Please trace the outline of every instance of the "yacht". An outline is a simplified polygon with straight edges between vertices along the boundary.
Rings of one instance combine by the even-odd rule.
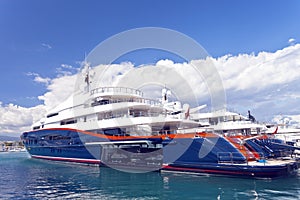
[[[284,157],[293,156],[299,154],[300,146],[297,146],[297,138],[299,137],[298,133],[299,129],[282,129],[277,126],[279,125],[262,124],[257,122],[248,110],[248,117],[244,116],[235,112],[230,112],[226,110],[218,110],[220,111],[205,113],[196,113],[191,115],[191,118],[196,121],[209,127],[215,131],[215,133],[222,135],[236,145],[242,144],[242,143],[249,147],[247,149],[253,158],[258,158],[257,153],[261,154],[265,157]]]
[[[253,158],[253,150],[243,144],[238,145],[223,135],[218,134],[217,131],[192,118],[192,114],[202,107],[190,108],[188,104],[183,104],[178,101],[169,101],[167,88],[162,88],[162,96],[160,100],[146,98],[141,90],[134,88],[115,86],[103,86],[89,84],[89,80],[85,79],[86,86],[84,90],[78,90],[64,102],[52,110],[43,118],[33,124],[32,129],[25,132],[21,135],[22,141],[32,158],[103,166],[126,171],[142,172],[155,171],[196,173],[204,174],[270,178],[295,174],[299,167],[299,163],[296,159],[276,160],[258,156]]]

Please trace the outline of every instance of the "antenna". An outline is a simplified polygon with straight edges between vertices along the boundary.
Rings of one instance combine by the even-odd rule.
[[[87,56],[85,51],[84,56],[84,63],[87,63]]]

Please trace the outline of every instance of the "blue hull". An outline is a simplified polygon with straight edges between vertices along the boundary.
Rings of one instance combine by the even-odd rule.
[[[53,147],[28,147],[27,150],[33,158],[37,158],[42,159],[57,161],[71,162],[89,164],[100,164],[100,156],[98,158],[93,156],[86,148],[85,146],[61,146],[57,147],[51,146]],[[100,155],[100,151],[99,154]]]
[[[246,157],[232,144],[222,137],[213,134],[207,137],[177,137],[172,138],[159,136],[155,136],[147,138],[143,137],[136,138],[132,137],[120,138],[122,137],[111,137],[100,134],[69,129],[46,129],[23,133],[21,138],[28,151],[33,158],[52,160],[57,161],[93,164],[120,169],[144,171],[157,171],[161,170],[168,171],[221,175],[225,175],[247,177],[270,178],[284,176],[295,173],[299,167],[297,162],[290,162],[285,164],[268,166],[260,165],[246,165],[247,161]]]
[[[253,166],[249,165],[229,164],[198,164],[200,165],[181,163],[183,164],[173,164],[166,166],[164,166],[162,170],[166,171],[177,172],[195,173],[200,174],[207,174],[227,176],[232,176],[248,178],[267,178],[284,177],[297,174],[297,170],[300,168],[296,162],[288,164],[281,166]]]

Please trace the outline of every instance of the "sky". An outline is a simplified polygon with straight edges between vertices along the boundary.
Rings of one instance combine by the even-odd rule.
[[[191,38],[201,45],[210,56],[210,62],[214,63],[223,81],[229,108],[245,115],[249,108],[259,121],[268,121],[279,115],[291,117],[299,115],[300,86],[300,45],[300,28],[299,24],[300,14],[300,1],[296,0],[283,1],[261,0],[246,1],[234,0],[223,1],[219,0],[162,1],[156,0],[151,1],[141,0],[120,1],[72,0],[0,0],[0,69],[2,73],[0,80],[0,134],[18,134],[27,130],[33,122],[37,120],[51,107],[58,104],[71,93],[76,74],[80,71],[81,63],[87,54],[93,50],[98,44],[115,35],[131,29],[147,27],[159,27],[177,31]],[[166,52],[146,50],[122,56],[113,63],[127,62],[126,66],[135,66],[148,64],[167,63],[172,66],[178,63],[188,62]],[[205,103],[202,97],[199,103]]]

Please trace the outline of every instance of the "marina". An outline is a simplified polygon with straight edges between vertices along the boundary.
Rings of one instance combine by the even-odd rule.
[[[17,152],[26,151],[26,150],[23,144],[21,143],[23,142],[17,141],[0,141],[0,153],[3,152]]]
[[[0,83],[0,200],[71,200],[75,199],[132,200],[225,200],[230,199],[241,200],[298,200],[300,196],[300,75],[300,0],[280,1],[194,1],[156,1],[72,1],[34,0],[20,1],[0,0],[0,44],[2,77]]]

